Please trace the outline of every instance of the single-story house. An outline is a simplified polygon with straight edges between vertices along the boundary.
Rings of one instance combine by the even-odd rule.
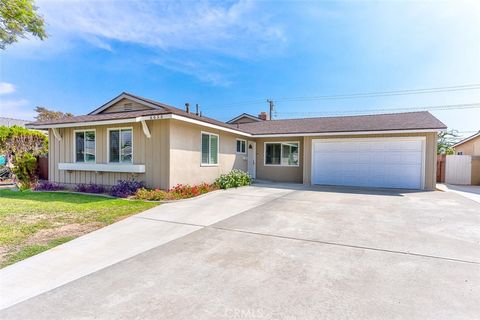
[[[454,150],[455,150],[455,154],[459,155],[463,155],[480,156],[480,131],[477,132],[477,133],[470,136],[460,141],[453,146]]]
[[[262,113],[259,121],[250,115],[243,115],[227,123],[203,116],[199,113],[180,109],[148,99],[127,93],[123,93],[86,115],[56,120],[29,123],[28,127],[38,129],[48,129],[50,138],[49,149],[49,180],[61,184],[93,183],[112,186],[117,180],[134,178],[145,182],[147,186],[167,189],[177,184],[195,184],[212,181],[220,175],[234,169],[244,170],[256,179],[309,184],[418,189],[431,190],[435,188],[436,170],[436,149],[437,133],[447,127],[428,112],[415,112],[372,115],[270,120]]]

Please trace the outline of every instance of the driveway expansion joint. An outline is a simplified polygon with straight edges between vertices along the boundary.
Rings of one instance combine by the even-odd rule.
[[[370,247],[354,245],[331,242],[319,240],[299,238],[295,237],[270,234],[256,232],[236,229],[232,229],[214,226],[205,226],[208,228],[220,230],[255,235],[271,237],[289,240],[301,241],[306,242],[328,245],[344,247],[356,249],[367,250],[387,253],[407,255],[425,258],[436,259],[454,262],[464,263],[471,264],[480,265],[480,262],[438,256],[429,255],[417,253],[385,249]]]

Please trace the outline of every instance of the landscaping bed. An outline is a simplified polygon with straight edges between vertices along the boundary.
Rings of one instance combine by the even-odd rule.
[[[57,192],[43,192],[0,190],[0,267],[4,267],[77,237],[158,205],[156,203],[142,201],[127,201],[120,199],[89,195]]]

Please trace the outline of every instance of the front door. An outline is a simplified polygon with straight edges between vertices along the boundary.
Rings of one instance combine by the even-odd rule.
[[[256,142],[252,141],[248,141],[248,153],[247,170],[250,176],[254,179],[256,178]]]

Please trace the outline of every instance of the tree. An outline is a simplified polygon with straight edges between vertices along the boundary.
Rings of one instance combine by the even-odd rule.
[[[35,156],[43,155],[47,153],[48,149],[48,139],[46,135],[41,132],[35,130],[31,130],[17,126],[8,127],[4,126],[0,126],[0,154],[7,155],[7,158],[14,156],[21,156],[26,153],[29,153]]]
[[[5,49],[6,45],[11,44],[18,41],[18,37],[26,38],[26,34],[31,34],[39,39],[44,40],[47,36],[45,29],[45,23],[42,17],[37,12],[37,8],[34,4],[34,0],[0,0],[0,49]]]
[[[454,154],[454,152],[453,145],[454,145],[458,142],[460,138],[456,130],[452,130],[450,131],[446,131],[440,132],[438,135],[437,146],[437,154],[444,154],[449,155]]]
[[[57,119],[68,117],[72,117],[73,115],[74,114],[68,112],[66,113],[60,111],[56,111],[50,110],[44,107],[37,106],[34,111],[37,112],[37,116],[34,118],[38,121],[54,120]]]
[[[13,169],[17,182],[21,190],[30,188],[37,179],[36,172],[36,157],[47,153],[48,149],[48,139],[46,135],[38,131],[32,130],[17,126],[8,127],[4,126],[0,126],[0,154],[6,155],[8,161],[7,166]]]

